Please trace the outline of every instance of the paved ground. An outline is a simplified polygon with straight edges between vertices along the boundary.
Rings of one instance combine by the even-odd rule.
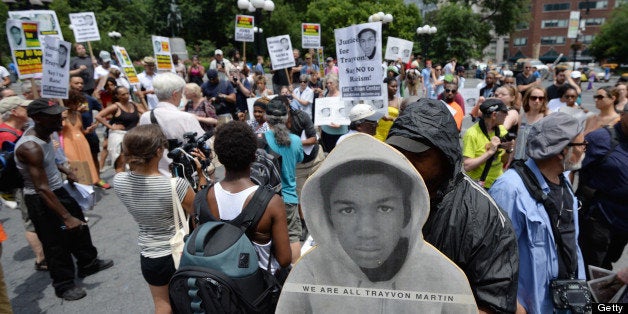
[[[139,263],[139,250],[137,246],[137,226],[127,211],[117,198],[112,190],[97,190],[102,198],[93,211],[86,212],[94,244],[98,249],[100,258],[109,258],[115,261],[114,267],[76,282],[87,289],[87,297],[81,300],[70,302],[65,302],[55,296],[48,273],[34,271],[34,257],[23,235],[24,231],[19,211],[6,209],[0,210],[0,219],[9,237],[3,244],[2,263],[9,295],[15,313],[153,313],[153,306],[149,291],[141,275]],[[594,91],[584,91],[583,99],[586,107],[594,110],[592,95]],[[625,254],[616,266],[628,266],[628,253]],[[104,179],[111,182],[112,170],[108,170],[103,175]],[[474,86],[478,81],[469,79],[466,86]],[[596,83],[596,87],[609,84]]]

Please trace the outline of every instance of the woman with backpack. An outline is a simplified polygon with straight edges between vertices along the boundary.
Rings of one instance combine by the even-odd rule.
[[[122,143],[123,154],[132,171],[118,173],[114,178],[114,191],[138,224],[139,228],[138,242],[141,249],[141,266],[142,274],[149,286],[155,307],[155,313],[172,313],[168,292],[168,286],[170,279],[175,272],[175,268],[169,241],[175,234],[172,193],[173,184],[171,180],[175,180],[176,191],[178,198],[184,210],[189,214],[193,214],[193,201],[196,194],[184,178],[169,178],[162,175],[159,171],[158,164],[168,144],[167,139],[158,125],[150,124],[136,127],[127,132]],[[204,177],[200,175],[200,185],[207,184]],[[198,157],[204,158],[200,152],[192,152]],[[197,162],[197,171],[200,171],[200,163]]]

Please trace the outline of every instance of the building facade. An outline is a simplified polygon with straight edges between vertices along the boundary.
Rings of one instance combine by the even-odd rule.
[[[587,47],[600,31],[600,27],[608,20],[613,10],[623,3],[627,3],[627,0],[531,0],[530,13],[530,22],[518,25],[516,30],[511,36],[509,44],[509,61],[513,62],[520,58],[534,58],[546,63],[552,63],[562,52],[564,61],[574,61],[574,45],[576,49],[576,60],[585,63],[595,61],[588,53]],[[580,11],[579,29],[577,38],[568,38],[568,31],[571,11]]]

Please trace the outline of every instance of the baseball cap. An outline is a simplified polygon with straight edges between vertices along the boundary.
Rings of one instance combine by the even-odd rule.
[[[0,114],[3,114],[20,106],[25,107],[27,107],[30,102],[29,100],[26,100],[18,96],[10,96],[3,98],[0,102]]]
[[[349,113],[349,118],[351,122],[354,122],[363,119],[376,122],[383,117],[383,113],[377,111],[368,104],[361,103],[352,107]]]
[[[220,49],[216,49],[214,55],[223,55],[223,51]]]
[[[41,98],[31,101],[27,108],[27,112],[28,116],[32,116],[37,114],[42,113],[50,115],[54,115],[59,114],[66,110],[66,108],[62,106],[57,102],[51,99]]]
[[[399,68],[397,66],[393,65],[388,67],[387,66],[387,71],[392,71],[396,74],[399,74]]]
[[[571,72],[571,78],[577,79],[575,78],[581,78],[581,74],[582,75],[580,71],[575,71]]]
[[[491,114],[496,111],[501,111],[506,112],[509,110],[508,109],[501,99],[493,98],[489,98],[480,105],[480,109],[483,114]]]
[[[141,63],[144,65],[155,65],[156,61],[153,57],[148,56],[144,58],[143,59]]]
[[[208,80],[209,79],[213,79],[218,77],[218,73],[217,70],[213,69],[210,69],[207,73]]]
[[[269,102],[268,103],[266,107],[266,113],[267,115],[276,116],[284,116],[288,114],[286,105],[284,103],[279,97],[275,97]]]
[[[105,51],[100,51],[99,55],[103,62],[109,62],[111,61],[111,57],[109,52]]]
[[[574,138],[584,130],[584,125],[581,121],[566,113],[562,112],[556,112],[544,118],[533,124],[529,133],[527,141],[527,155],[531,158],[536,160],[543,159],[559,154]]]

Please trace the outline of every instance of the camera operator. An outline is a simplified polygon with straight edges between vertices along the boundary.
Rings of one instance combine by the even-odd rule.
[[[140,118],[139,125],[152,124],[158,124],[166,136],[166,138],[185,142],[184,134],[188,132],[196,132],[199,136],[205,133],[195,116],[192,114],[178,110],[178,106],[182,97],[184,88],[186,83],[182,78],[172,72],[167,72],[155,77],[153,84],[154,90],[159,102],[153,110],[144,113]],[[169,177],[171,176],[169,166],[172,161],[167,155],[168,151],[164,151],[163,155],[159,163],[159,170],[162,175]]]
[[[503,173],[503,165],[508,161],[509,155],[512,151],[514,141],[510,140],[502,139],[507,134],[507,130],[502,125],[507,115],[508,109],[504,103],[499,99],[495,98],[490,98],[483,102],[480,108],[482,115],[479,121],[468,129],[464,135],[463,140],[463,164],[464,170],[472,179],[477,181],[484,188],[489,189],[494,181]]]
[[[227,121],[237,118],[236,113],[236,95],[232,79],[228,81],[223,81],[219,80],[218,71],[211,69],[207,73],[208,81],[201,86],[202,94],[208,101],[214,105],[219,122],[224,121],[225,114],[231,117]]]
[[[245,67],[242,72],[238,68],[232,68],[230,72],[229,71],[230,82],[236,93],[236,104],[237,120],[246,120],[246,114],[248,110],[247,100],[246,99],[251,96],[251,86],[250,82],[246,78],[246,76],[244,72],[248,72],[247,68]],[[240,118],[244,117],[244,119]]]

